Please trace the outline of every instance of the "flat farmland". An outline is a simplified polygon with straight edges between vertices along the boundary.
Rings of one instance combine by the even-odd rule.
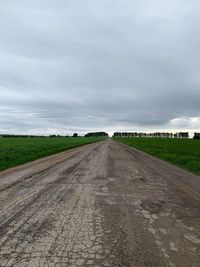
[[[114,138],[118,141],[150,154],[159,158],[170,162],[176,165],[194,173],[200,175],[200,141],[191,139],[185,139],[151,138],[134,138],[125,137],[121,138]]]
[[[92,143],[97,142],[103,140],[103,138],[95,137],[36,137],[29,137],[31,138],[23,137],[25,138],[17,137],[13,137],[9,138],[0,138],[0,171],[15,166],[31,161],[50,155],[64,151],[73,148],[83,145]]]

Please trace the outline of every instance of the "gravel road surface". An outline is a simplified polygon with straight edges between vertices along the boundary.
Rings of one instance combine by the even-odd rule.
[[[200,177],[191,174],[167,163],[124,145],[109,139],[102,142],[88,145],[32,162],[0,173],[0,266],[52,266],[75,267],[79,266],[110,267],[118,266],[131,267],[177,267],[200,267]]]

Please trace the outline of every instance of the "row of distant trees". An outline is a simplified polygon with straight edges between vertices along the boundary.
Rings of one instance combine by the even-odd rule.
[[[25,138],[36,138],[41,137],[39,138],[52,137],[69,137],[68,135],[64,136],[60,135],[51,135],[47,136],[43,135],[20,135],[6,134],[2,134],[1,133],[0,138],[13,138],[11,137],[19,138],[17,137],[22,138],[22,137]]]
[[[175,133],[163,132],[148,133],[138,132],[115,132],[113,135],[113,137],[138,137],[155,138],[153,137],[162,138],[189,138],[189,133],[187,132],[180,132],[173,134]],[[0,138],[22,137],[26,138],[35,137],[39,137],[43,138],[48,137],[77,137],[79,136],[78,133],[74,133],[72,136],[66,135],[65,136],[61,135],[56,135],[42,136],[36,135],[18,135],[2,134],[1,133]],[[104,132],[90,132],[86,134],[85,133],[85,137],[108,137],[108,133]],[[200,132],[195,132],[193,138],[194,139],[199,139],[200,141]]]
[[[200,140],[200,133],[194,133],[194,135],[193,139],[197,139]]]
[[[154,137],[161,138],[189,138],[189,133],[187,132],[180,132],[173,134],[174,133],[164,132],[147,133],[139,132],[115,132],[113,135],[113,137],[143,137],[150,138]],[[197,134],[196,132],[195,134]]]
[[[87,137],[108,137],[108,134],[105,132],[91,132],[89,133],[88,133],[84,136]]]
[[[34,137],[43,137],[41,138],[50,137],[77,137],[79,136],[78,133],[74,133],[72,136],[66,135],[65,136],[61,135],[51,135],[47,136],[41,135],[20,135],[6,134],[2,134],[1,133],[0,138],[4,138],[21,137],[27,138]],[[92,132],[85,134],[85,137],[108,137],[108,134],[105,132]]]

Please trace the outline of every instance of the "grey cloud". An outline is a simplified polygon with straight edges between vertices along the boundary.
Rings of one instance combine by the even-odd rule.
[[[184,0],[171,0],[166,2],[155,0],[129,0],[121,1],[117,0],[105,1],[92,0],[76,1],[63,0],[55,1],[39,1],[19,0],[15,1],[1,1],[0,6],[2,13],[0,20],[0,32],[1,36],[0,51],[0,132],[12,131],[31,132],[64,132],[77,130],[81,132],[93,129],[118,130],[121,126],[125,129],[135,128],[163,128],[199,127],[198,121],[192,118],[200,117],[199,103],[200,99],[200,80],[199,76],[200,64],[200,54],[199,50],[200,40],[198,27],[200,20],[198,12],[200,4],[197,0],[188,1]]]

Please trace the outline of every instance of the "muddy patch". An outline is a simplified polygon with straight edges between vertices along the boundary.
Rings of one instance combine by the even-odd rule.
[[[66,202],[67,201],[71,199],[75,193],[75,190],[72,188],[70,188],[66,191],[65,191],[59,195],[57,197],[58,203]]]
[[[147,199],[148,200],[143,200],[140,205],[143,209],[149,211],[151,213],[157,214],[164,210],[164,208],[166,204],[166,202],[161,200],[155,201],[153,201],[153,202]]]

